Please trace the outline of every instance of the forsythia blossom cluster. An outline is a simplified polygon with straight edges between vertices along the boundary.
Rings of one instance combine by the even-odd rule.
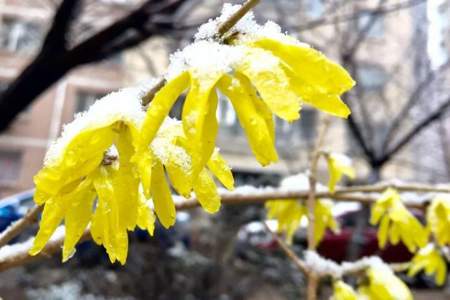
[[[333,293],[332,300],[354,300],[359,299],[382,300],[412,300],[413,298],[411,293],[406,284],[397,277],[388,266],[384,264],[381,261],[368,267],[365,273],[366,277],[356,291],[349,285],[340,280],[336,280],[333,285]]]
[[[65,127],[63,134],[49,150],[43,169],[35,176],[36,191],[35,202],[44,206],[40,227],[30,254],[35,255],[41,251],[59,224],[64,221],[66,233],[63,251],[63,260],[67,260],[75,252],[75,245],[88,228],[94,240],[105,248],[112,262],[125,263],[128,250],[128,232],[138,226],[153,233],[155,217],[166,229],[174,224],[176,213],[170,187],[184,197],[189,197],[193,191],[204,209],[212,214],[220,208],[220,201],[212,174],[228,189],[232,189],[234,184],[230,169],[215,147],[218,125],[216,114],[219,92],[231,101],[257,160],[263,165],[277,161],[273,115],[289,121],[298,119],[301,105],[305,103],[338,117],[346,117],[351,112],[339,97],[354,85],[354,81],[344,69],[314,49],[281,32],[279,26],[270,22],[263,26],[257,25],[250,13],[234,27],[226,39],[217,38],[217,26],[239,7],[227,6],[222,16],[201,27],[195,42],[172,56],[164,87],[157,92],[147,110],[142,109],[141,101],[148,89],[126,89],[109,95],[94,104],[87,112]],[[317,209],[320,231],[316,235],[319,240],[327,226],[335,229],[328,204],[319,202]],[[166,119],[175,102],[185,91],[187,96],[183,106],[181,122]]]
[[[286,232],[286,241],[291,242],[296,230],[299,228],[302,219],[307,219],[308,213],[307,207],[295,199],[282,200],[278,199],[266,202],[267,216],[270,219],[276,219],[278,222],[278,232]],[[352,179],[355,174],[350,158],[342,154],[336,153],[324,153],[328,166],[329,178],[329,191],[333,193],[337,182],[341,180],[344,174]],[[330,229],[335,232],[339,231],[339,227],[333,217],[332,210],[332,203],[327,200],[320,200],[316,202],[314,213],[315,219],[314,235],[316,245],[321,241],[327,229]],[[308,180],[305,178],[293,177],[293,181],[289,185],[295,185],[296,181],[299,185],[303,184],[301,179]]]
[[[387,244],[388,237],[391,244],[395,245],[402,241],[409,250],[410,252],[414,252],[417,248],[423,248],[428,242],[428,232],[416,218],[408,210],[402,202],[399,194],[396,190],[389,188],[381,196],[372,207],[370,223],[373,225],[379,224],[378,237],[379,246],[382,248]]]
[[[450,245],[450,195],[446,194],[436,196],[427,210],[427,225],[429,230],[434,236],[437,243],[441,246]]]
[[[299,227],[302,219],[306,219],[308,214],[307,207],[295,199],[281,200],[271,200],[266,202],[267,216],[270,219],[276,219],[278,222],[277,232],[286,232],[286,239],[289,243],[291,242],[295,232]],[[328,200],[317,200],[314,210],[315,225],[314,228],[314,238],[316,246],[321,241],[324,236],[327,229],[337,232],[339,231],[339,227],[333,217],[332,210],[332,203]]]
[[[444,284],[446,278],[447,272],[447,265],[445,260],[442,256],[438,249],[432,244],[430,244],[424,248],[420,249],[414,257],[413,257],[408,273],[409,276],[413,276],[420,272],[420,271],[424,270],[427,275],[435,275],[435,280],[438,285]]]
[[[412,300],[413,298],[411,293],[406,284],[397,277],[389,267],[383,264],[379,264],[368,268],[366,272],[367,280],[366,284],[359,287],[358,292],[361,296],[362,299],[381,300]]]

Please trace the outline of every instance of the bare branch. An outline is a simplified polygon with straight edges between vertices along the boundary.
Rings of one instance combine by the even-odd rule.
[[[400,140],[394,147],[386,152],[380,159],[380,163],[383,163],[388,160],[398,152],[404,147],[415,137],[422,131],[434,122],[438,120],[446,113],[450,106],[450,97],[439,106],[435,111],[430,114],[423,120],[415,126],[407,133]]]
[[[37,220],[38,215],[41,211],[41,206],[35,206],[26,213],[22,218],[17,221],[13,223],[0,234],[0,247],[5,245],[20,234],[22,232],[31,224]]]

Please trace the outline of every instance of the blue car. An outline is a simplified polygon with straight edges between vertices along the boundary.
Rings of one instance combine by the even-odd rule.
[[[6,229],[10,224],[23,216],[27,212],[29,208],[33,206],[33,199],[34,189],[33,189],[17,194],[16,194],[0,200],[0,232]]]

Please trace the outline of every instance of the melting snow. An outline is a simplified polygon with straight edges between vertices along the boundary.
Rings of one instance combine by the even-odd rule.
[[[64,126],[62,134],[50,147],[46,155],[44,165],[51,165],[57,163],[62,157],[63,152],[68,145],[81,131],[103,127],[108,125],[117,120],[122,120],[133,124],[139,128],[145,116],[144,112],[141,105],[141,99],[153,86],[157,81],[156,79],[146,84],[135,87],[126,88],[116,92],[110,93],[94,103],[87,111],[75,115],[75,119],[70,123]]]
[[[341,278],[345,274],[360,271],[366,269],[370,267],[375,268],[382,268],[391,272],[392,272],[388,265],[387,265],[378,257],[373,256],[369,257],[365,257],[361,259],[354,262],[343,262],[339,264],[331,260],[321,257],[316,251],[305,251],[304,257],[307,267],[323,275],[329,275],[335,278]]]
[[[32,246],[35,238],[31,238],[23,242],[11,245],[6,245],[1,248],[0,249],[0,261],[4,261],[8,259],[12,256],[19,255],[25,253],[27,253]],[[48,243],[49,243],[63,239],[65,234],[65,227],[63,226],[58,226],[55,231],[51,237]]]

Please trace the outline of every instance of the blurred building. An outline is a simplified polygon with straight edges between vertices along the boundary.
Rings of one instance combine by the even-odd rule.
[[[60,133],[63,124],[72,120],[74,114],[84,110],[97,99],[108,92],[164,73],[168,63],[168,55],[191,40],[192,32],[183,37],[155,37],[139,47],[107,61],[75,70],[47,91],[15,121],[11,128],[0,136],[0,197],[33,187],[32,176],[40,169],[47,147]],[[398,66],[405,56],[410,55],[417,26],[414,14],[423,15],[423,11],[400,10],[384,16],[380,16],[367,34],[367,38],[357,55],[357,87],[353,92],[361,96],[360,101],[372,102],[378,106],[368,107],[370,113],[377,121],[375,130],[379,132],[385,130],[385,109],[398,110],[399,105],[383,104],[384,108],[380,110],[380,96],[385,99],[404,99],[404,90],[410,90],[415,81],[410,80],[410,86],[395,86],[389,83],[392,72],[412,79],[416,71],[412,62]],[[304,170],[307,165],[309,152],[316,136],[320,116],[318,112],[306,106],[302,108],[302,120],[289,124],[277,118],[277,145],[281,162],[262,169],[251,154],[245,137],[229,101],[221,97],[217,116],[220,123],[218,145],[233,168],[237,184],[276,184],[281,176]],[[0,0],[0,89],[6,88],[9,82],[14,79],[38,51],[54,10],[54,4],[50,1],[4,0]],[[298,1],[294,0],[266,1],[257,6],[256,15],[259,20],[273,19],[291,33],[298,34],[300,39],[311,44],[336,60],[341,60],[339,49],[345,45],[348,36],[339,31],[342,24],[333,22],[325,18],[328,7],[320,0]],[[95,27],[101,27],[127,12],[132,1],[112,0],[87,1],[83,19],[72,34],[75,39],[82,40]],[[327,149],[357,155],[356,147],[344,121],[333,118]],[[201,20],[216,15],[224,1],[200,1],[195,9],[191,9],[190,16]],[[362,7],[373,7],[372,1],[350,1],[341,8],[344,15]],[[363,28],[370,19],[370,14],[349,20],[354,27]],[[306,29],[298,26],[309,21],[323,19],[323,24]],[[403,176],[402,168],[390,167],[389,172]],[[365,175],[370,171],[361,163],[359,176]],[[175,115],[181,113],[177,105],[171,113]]]
[[[74,114],[84,110],[100,96],[117,89],[123,85],[123,69],[119,58],[75,70],[48,90],[19,116],[8,130],[0,136],[0,197],[28,189],[33,187],[32,176],[42,167],[42,163],[47,147],[60,133],[63,124],[72,120]],[[13,80],[30,61],[39,49],[41,43],[53,14],[54,6],[51,1],[0,0],[0,90],[6,89],[9,82]],[[110,12],[121,8],[116,5]]]

